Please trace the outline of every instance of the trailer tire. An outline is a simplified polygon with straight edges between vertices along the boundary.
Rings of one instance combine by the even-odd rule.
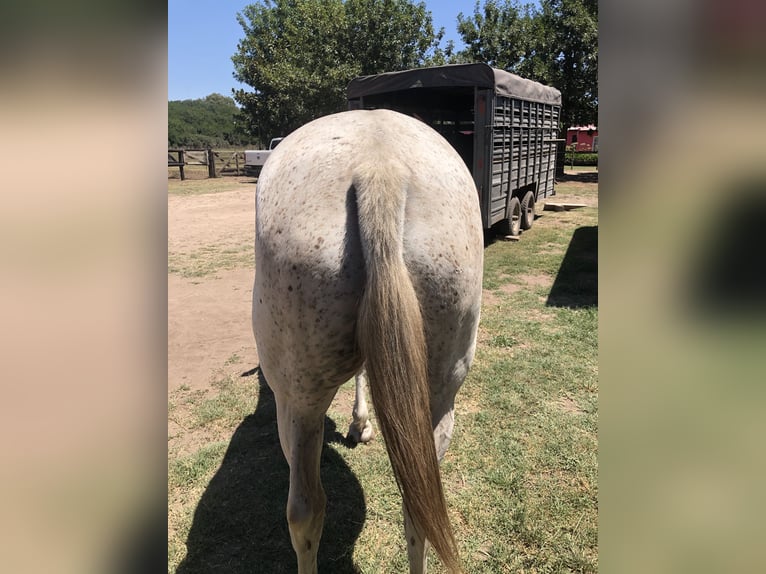
[[[528,191],[521,201],[521,230],[527,230],[531,228],[534,222],[535,214],[535,199],[533,191]]]
[[[522,213],[520,201],[517,197],[512,197],[509,202],[508,207],[508,218],[506,222],[507,235],[514,236],[519,236],[521,229],[521,223]]]

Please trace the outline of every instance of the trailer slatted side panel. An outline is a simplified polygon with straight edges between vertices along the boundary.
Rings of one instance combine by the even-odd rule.
[[[504,218],[507,201],[507,195],[513,184],[512,180],[514,176],[511,168],[516,162],[512,154],[516,147],[516,139],[518,135],[511,129],[510,108],[511,100],[507,98],[496,98],[494,113],[492,136],[492,159],[490,205],[490,219],[492,223]]]
[[[557,129],[559,121],[560,107],[547,104],[543,106],[543,120],[542,124],[543,140],[543,147],[542,145],[544,160],[540,175],[538,193],[538,199],[547,197],[555,194],[554,186],[557,152],[555,140],[557,136]]]
[[[538,193],[538,199],[553,195],[556,152],[555,143],[548,141],[556,137],[559,115],[559,107],[553,105],[527,101],[496,95],[492,125],[491,224],[506,217],[505,211],[509,194],[536,184]]]

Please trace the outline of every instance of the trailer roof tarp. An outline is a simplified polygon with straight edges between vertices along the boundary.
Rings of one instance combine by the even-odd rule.
[[[348,84],[347,93],[348,99],[370,95],[417,88],[429,88],[462,86],[492,89],[499,95],[553,105],[561,105],[561,93],[556,89],[521,77],[506,71],[494,68],[482,63],[474,64],[457,64],[385,73],[355,78]]]

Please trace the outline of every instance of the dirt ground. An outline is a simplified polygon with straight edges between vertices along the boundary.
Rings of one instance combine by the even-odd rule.
[[[254,273],[252,265],[237,268],[217,270],[209,275],[185,277],[177,273],[169,273],[168,280],[168,389],[172,393],[184,384],[192,389],[206,389],[213,378],[220,374],[221,369],[238,374],[256,367],[258,360],[250,322],[252,288]],[[202,250],[254,242],[254,186],[251,184],[234,191],[186,196],[170,195],[168,199],[168,256],[188,256]]]

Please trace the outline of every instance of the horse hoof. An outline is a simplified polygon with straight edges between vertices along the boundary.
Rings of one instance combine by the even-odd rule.
[[[371,441],[373,437],[373,429],[372,425],[369,420],[365,425],[361,435],[360,441],[365,444]]]
[[[353,423],[350,425],[347,438],[357,444],[361,443],[366,444],[372,440],[374,434],[371,422],[367,421],[360,433],[358,428]]]

